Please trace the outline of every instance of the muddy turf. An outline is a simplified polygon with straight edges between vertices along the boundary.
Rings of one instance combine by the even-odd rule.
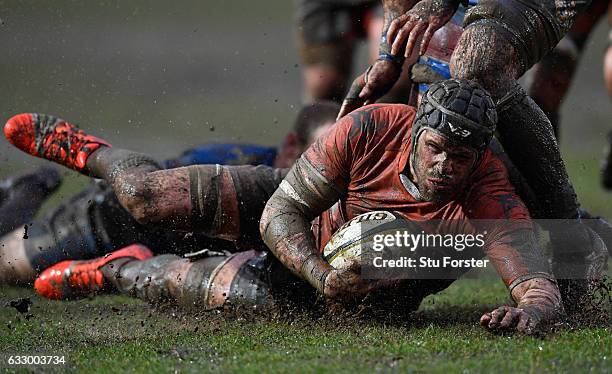
[[[117,372],[199,372],[203,371],[234,372],[328,372],[412,371],[437,372],[609,372],[612,358],[612,338],[609,322],[601,321],[577,328],[575,323],[557,325],[548,337],[516,337],[490,334],[475,324],[482,311],[507,301],[502,283],[485,279],[463,279],[441,294],[428,298],[419,311],[402,320],[389,321],[385,318],[342,319],[291,309],[282,313],[263,316],[213,312],[201,314],[181,312],[167,306],[154,308],[137,300],[116,296],[104,296],[96,299],[59,303],[31,297],[30,311],[20,313],[13,306],[0,309],[0,353],[65,355],[66,366],[53,366],[51,370],[63,370]],[[25,289],[3,288],[0,292],[1,303],[33,294]]]
[[[244,141],[272,145],[280,142],[300,104],[300,63],[295,48],[290,1],[267,1],[181,2],[181,8],[167,2],[75,2],[59,0],[50,4],[0,1],[0,45],[4,46],[0,65],[3,87],[0,91],[0,122],[16,113],[34,110],[60,115],[119,145],[162,157],[174,156],[187,147],[206,141]],[[55,302],[39,299],[30,288],[0,287],[0,371],[16,369],[5,366],[9,355],[64,355],[66,365],[22,368],[44,371],[123,372],[295,372],[370,372],[374,371],[461,372],[610,372],[612,365],[612,327],[609,322],[560,324],[546,337],[517,337],[489,334],[476,324],[482,312],[509,301],[503,285],[497,278],[461,279],[444,292],[425,300],[418,312],[390,323],[383,318],[341,320],[316,313],[289,309],[280,315],[186,314],[166,306],[157,308],[128,297],[105,296],[90,300]],[[612,217],[612,194],[600,190],[598,169],[606,132],[610,130],[612,111],[601,80],[601,57],[608,28],[600,23],[579,66],[576,79],[562,111],[563,129],[562,150],[582,203],[598,214]],[[19,153],[0,139],[0,177],[44,163]],[[44,211],[86,184],[87,180],[67,171],[63,188],[44,205]],[[31,309],[21,314],[10,302],[29,296]]]

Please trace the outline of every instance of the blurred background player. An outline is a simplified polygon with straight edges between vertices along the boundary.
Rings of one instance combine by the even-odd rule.
[[[560,107],[570,87],[579,60],[584,50],[587,41],[591,33],[598,22],[607,13],[609,25],[612,27],[612,8],[609,0],[594,0],[583,13],[579,15],[574,24],[565,37],[558,43],[556,47],[534,66],[528,84],[527,92],[544,112],[551,122],[558,140],[561,132],[560,125]],[[612,189],[612,132],[607,135],[608,146],[602,165],[601,175],[603,188]],[[604,80],[609,94],[612,98],[612,28],[608,36],[609,45],[604,54],[603,63],[603,70]]]
[[[560,128],[560,122],[559,113],[561,105],[570,87],[579,60],[584,50],[588,38],[600,19],[608,13],[610,0],[594,0],[577,18],[572,27],[551,52],[544,56],[532,69],[532,75],[527,85],[527,92],[544,112],[551,122],[557,138],[559,140]]]
[[[7,212],[2,221],[6,223],[5,236],[0,239],[0,283],[32,282],[39,272],[49,266],[65,259],[83,259],[92,258],[134,243],[141,243],[157,253],[161,251],[181,253],[195,252],[207,248],[221,252],[232,248],[234,244],[221,240],[217,240],[195,233],[179,233],[168,230],[140,225],[120,204],[112,190],[105,182],[97,181],[76,195],[67,199],[43,217],[32,222],[32,217],[44,199],[57,187],[59,176],[53,168],[45,167],[24,176],[10,178],[0,185],[1,191],[7,191],[0,206],[0,210]],[[286,135],[279,148],[237,144],[206,144],[187,151],[177,158],[165,161],[162,166],[169,168],[200,164],[245,165],[264,165],[287,169],[317,137],[334,123],[339,108],[338,104],[331,102],[317,102],[303,107],[297,115],[293,129]],[[27,222],[27,232],[24,236],[24,226]]]
[[[295,3],[299,51],[303,66],[303,94],[305,102],[320,100],[331,100],[339,102],[344,98],[352,72],[354,56],[360,41],[367,41],[368,57],[372,63],[379,57],[378,49],[383,22],[380,0],[296,0]],[[401,102],[408,103],[411,97],[411,83],[408,75],[395,84],[394,88],[381,100],[385,102]]]

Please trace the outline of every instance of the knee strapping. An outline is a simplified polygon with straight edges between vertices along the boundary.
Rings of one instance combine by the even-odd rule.
[[[219,196],[220,178],[222,170],[220,165],[209,165],[205,166],[192,166],[188,167],[189,171],[190,192],[192,212],[193,228],[202,228],[204,232],[209,231],[206,229],[211,227],[214,221],[219,203]]]
[[[118,177],[122,176],[127,172],[132,172],[136,171],[145,173],[162,169],[155,159],[147,155],[124,150],[118,150],[111,156],[113,160],[110,160],[107,175],[107,181],[114,184]]]

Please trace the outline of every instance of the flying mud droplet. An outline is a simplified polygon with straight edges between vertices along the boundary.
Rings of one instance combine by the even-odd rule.
[[[24,298],[18,298],[10,301],[5,304],[5,306],[15,308],[19,313],[23,314],[29,312],[30,308],[31,302],[30,298],[26,297]]]
[[[27,239],[29,238],[28,235],[28,225],[26,225],[28,224],[24,225],[24,232],[23,239]]]

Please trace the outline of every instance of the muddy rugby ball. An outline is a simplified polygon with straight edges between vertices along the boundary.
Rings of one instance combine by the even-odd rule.
[[[383,234],[387,231],[392,232],[397,230],[396,225],[389,225],[390,222],[396,221],[396,217],[391,213],[386,211],[374,211],[359,215],[344,224],[332,237],[324,248],[323,255],[324,259],[336,269],[343,269],[360,262],[362,259],[362,254],[369,253],[373,253],[374,235]]]

